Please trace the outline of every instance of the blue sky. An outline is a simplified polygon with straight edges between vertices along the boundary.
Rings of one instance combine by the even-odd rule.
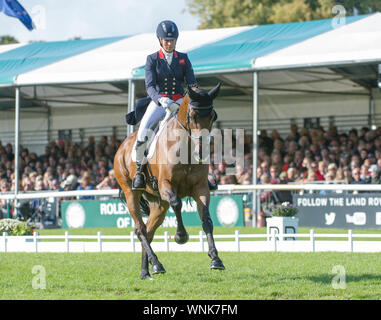
[[[10,34],[21,42],[27,42],[31,40],[43,40],[48,41],[65,40],[78,36],[85,38],[93,38],[117,36],[149,32],[155,32],[157,24],[162,20],[169,19],[175,21],[180,30],[196,30],[198,23],[198,19],[187,12],[181,12],[186,8],[185,0],[63,0],[18,0],[29,13],[38,26],[37,30],[30,31],[25,28],[20,21],[0,13],[0,35]]]

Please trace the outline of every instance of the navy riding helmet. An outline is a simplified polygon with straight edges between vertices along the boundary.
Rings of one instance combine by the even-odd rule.
[[[175,40],[178,38],[179,34],[178,28],[177,27],[175,23],[169,20],[165,20],[165,21],[160,22],[157,28],[156,33],[157,37],[160,38],[167,40]]]

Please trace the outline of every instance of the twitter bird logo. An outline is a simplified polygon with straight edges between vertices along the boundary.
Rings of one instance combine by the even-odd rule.
[[[332,225],[334,223],[336,215],[334,212],[330,212],[329,214],[327,213],[325,213],[325,224],[328,225]]]

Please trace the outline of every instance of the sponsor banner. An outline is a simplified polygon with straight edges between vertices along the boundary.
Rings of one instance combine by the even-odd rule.
[[[115,227],[119,228],[134,227],[134,222],[129,213],[127,208],[121,200],[106,200],[102,201],[88,200],[81,201],[64,201],[61,208],[62,228],[79,228],[102,227]],[[243,211],[243,202],[242,195],[230,195],[228,196],[211,196],[209,208],[210,213],[214,226],[244,226]],[[196,201],[186,198],[182,200],[182,212],[183,222],[185,226],[201,226],[201,221],[197,209]],[[170,207],[162,225],[164,227],[177,227],[177,220],[174,211]],[[149,217],[142,217],[146,221]]]
[[[381,228],[381,194],[369,193],[355,194],[347,194],[345,195],[333,193],[324,195],[319,194],[299,195],[293,195],[293,202],[298,208],[299,226],[307,226],[351,229],[360,228]]]

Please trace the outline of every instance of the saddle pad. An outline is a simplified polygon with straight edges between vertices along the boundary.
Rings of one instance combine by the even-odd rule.
[[[148,155],[147,156],[147,160],[151,159],[153,157],[156,147],[157,142],[160,135],[164,128],[171,118],[173,118],[176,113],[177,112],[173,113],[168,116],[166,115],[164,119],[160,121],[159,125],[159,129],[156,134],[154,138],[150,144],[149,145]],[[137,143],[136,139],[133,146],[132,155],[132,161],[135,162],[136,162],[136,141]]]

